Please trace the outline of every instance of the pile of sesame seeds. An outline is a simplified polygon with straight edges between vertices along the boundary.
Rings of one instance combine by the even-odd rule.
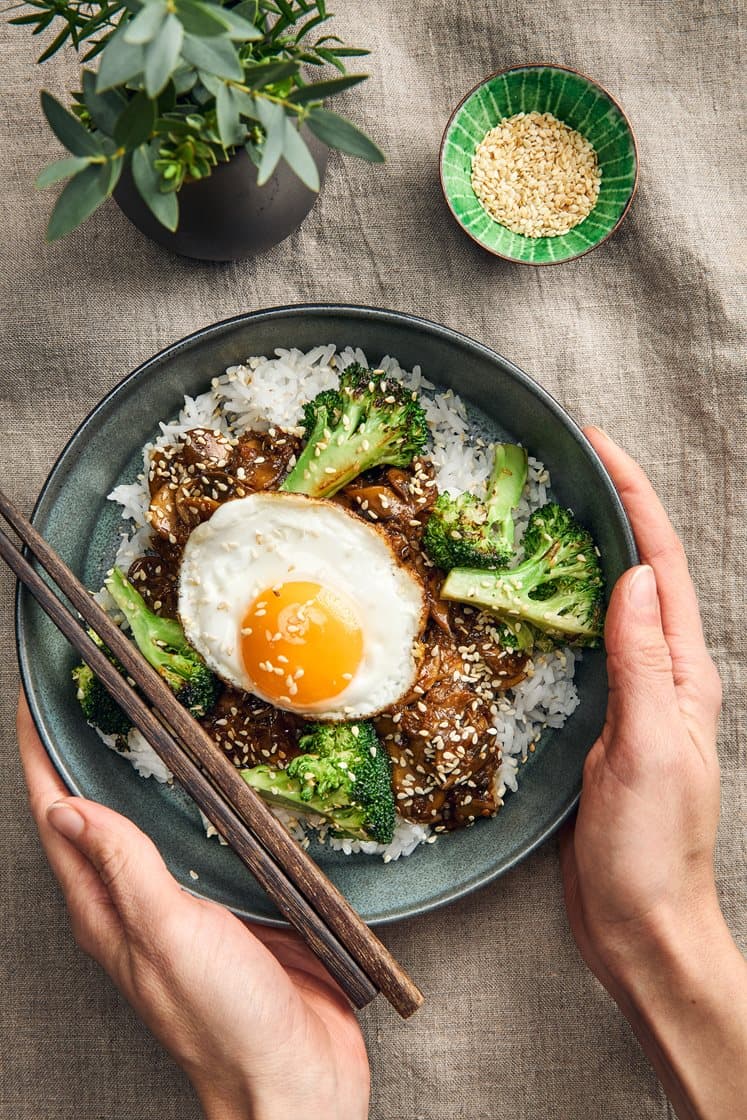
[[[472,187],[482,206],[492,218],[513,232],[532,238],[558,236],[566,233],[585,219],[596,205],[600,189],[601,173],[593,146],[578,132],[548,113],[529,112],[517,114],[503,120],[486,134],[475,151],[472,162]]]

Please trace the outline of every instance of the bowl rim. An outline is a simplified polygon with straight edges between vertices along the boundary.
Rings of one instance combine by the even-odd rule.
[[[439,180],[443,196],[449,210],[460,229],[476,244],[487,253],[512,263],[532,267],[547,267],[565,264],[587,255],[599,247],[614,235],[627,215],[638,189],[640,164],[637,137],[629,118],[619,101],[598,81],[578,69],[561,64],[548,62],[531,62],[509,66],[491,73],[483,78],[467,91],[452,111],[444,128],[439,148]],[[515,70],[553,69],[575,74],[594,86],[612,102],[619,112],[628,130],[633,146],[635,173],[633,184],[623,209],[614,226],[599,241],[575,254],[560,260],[540,261],[523,260],[503,253],[484,244],[467,229],[453,207],[444,180],[444,154],[447,135],[456,116],[469,98],[489,82]]]
[[[537,381],[494,349],[453,328],[410,313],[365,305],[321,302],[280,305],[239,314],[201,327],[147,358],[111,388],[93,407],[77,426],[56,458],[34,504],[30,520],[35,524],[48,499],[54,500],[53,488],[59,484],[59,470],[71,448],[102,409],[109,407],[130,384],[147,375],[151,368],[182,349],[242,322],[277,320],[316,313],[337,315],[354,320],[361,318],[422,329],[443,339],[480,353],[491,361],[500,363],[520,384],[537,397],[582,446],[619,522],[631,561],[636,564],[638,555],[633,530],[619,495],[605,466],[580,426],[559,402]],[[580,787],[566,806],[528,843],[500,867],[493,868],[452,889],[448,889],[426,902],[405,905],[393,913],[373,916],[367,920],[369,925],[382,926],[431,912],[481,889],[514,868],[547,841],[575,811],[580,795]],[[36,730],[52,763],[68,789],[76,796],[86,796],[70,772],[56,743],[47,736],[40,703],[34,691],[30,669],[28,644],[24,639],[23,605],[27,594],[22,585],[17,584],[14,615],[16,648],[22,686]],[[265,925],[286,928],[286,920],[257,915],[240,907],[226,904],[239,917]],[[213,901],[197,888],[183,886],[197,898]]]

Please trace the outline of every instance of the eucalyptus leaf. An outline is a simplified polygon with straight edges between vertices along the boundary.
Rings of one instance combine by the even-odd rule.
[[[36,180],[36,188],[44,189],[59,181],[76,175],[91,163],[91,159],[87,157],[69,157],[55,162],[43,169]]]
[[[102,93],[110,89],[124,84],[142,74],[145,64],[145,53],[142,45],[129,44],[124,40],[123,29],[119,29],[109,41],[101,56],[96,87],[97,93]]]
[[[149,139],[155,125],[156,115],[156,103],[148,97],[144,91],[139,91],[130,101],[117,122],[114,132],[114,140],[128,151],[137,147]]]
[[[220,87],[216,100],[216,109],[218,129],[221,141],[226,148],[232,147],[243,142],[246,134],[246,128],[241,124],[239,106],[234,98],[232,88],[224,83]]]
[[[146,2],[132,21],[127,23],[124,30],[124,41],[130,44],[148,44],[154,41],[158,34],[169,13],[169,9],[165,0],[146,0]]]
[[[145,48],[145,89],[149,97],[154,98],[163,90],[177,66],[184,36],[183,27],[175,15],[169,14],[156,38]]]
[[[338,114],[322,108],[314,108],[308,114],[306,122],[310,130],[328,146],[371,162],[385,162],[385,156],[381,149],[353,123]]]
[[[97,155],[101,153],[101,146],[97,139],[88,131],[80,121],[65,109],[63,105],[47,92],[43,91],[41,95],[41,101],[43,112],[54,134],[69,151],[76,156],[84,156]]]
[[[109,90],[99,94],[96,89],[96,75],[94,71],[84,69],[82,73],[83,101],[97,127],[109,136],[113,135],[116,123],[127,103],[123,94],[117,90]]]
[[[365,80],[369,75],[349,75],[308,84],[296,89],[289,95],[288,100],[296,104],[303,104],[310,101],[319,100],[339,93]]]
[[[232,95],[240,114],[253,120],[258,120],[257,101],[255,97],[243,90],[239,89],[234,86],[232,89]]]
[[[116,155],[108,161],[107,166],[109,173],[109,179],[108,183],[107,196],[110,196],[114,190],[118,182],[122,172],[124,164],[124,158],[120,155]]]
[[[250,140],[247,140],[244,146],[248,156],[256,168],[259,168],[262,158],[262,154],[256,143]]]
[[[172,79],[176,95],[180,96],[189,91],[193,88],[197,80],[197,72],[192,66],[186,65],[181,65],[172,74]]]
[[[259,186],[264,185],[272,175],[284,151],[285,143],[286,118],[283,108],[277,104],[269,103],[271,111],[266,116],[267,123],[263,123],[266,133],[260,164],[259,164],[257,181]]]
[[[228,24],[224,17],[224,10],[215,6],[201,3],[197,0],[175,0],[175,11],[184,28],[188,33],[203,37],[211,37],[225,35],[228,29]]]
[[[285,113],[281,105],[260,96],[253,97],[253,100],[257,119],[259,120],[266,132],[271,129],[279,110],[284,119]]]
[[[231,42],[225,38],[215,38],[208,40],[203,40],[189,34],[185,34],[182,49],[182,54],[186,60],[199,69],[223,78],[239,81],[243,80],[243,69],[236,51]]]
[[[295,77],[299,71],[298,61],[283,61],[281,62],[274,62],[244,66],[244,83],[252,89],[262,88],[290,77]]]
[[[284,158],[295,173],[310,190],[317,192],[320,186],[318,170],[312,155],[307,145],[290,119],[286,117],[283,151]]]
[[[53,241],[67,234],[84,222],[109,195],[110,171],[108,165],[92,164],[79,172],[65,187],[57,200],[48,225],[46,235],[48,241]]]
[[[221,9],[221,18],[227,23],[229,38],[235,41],[255,41],[262,38],[262,32],[255,26],[253,21],[244,18],[238,9],[225,8]]]
[[[161,178],[152,161],[153,152],[149,145],[142,145],[133,153],[131,169],[134,182],[141,196],[153,214],[160,223],[172,232],[177,228],[179,216],[179,207],[176,195],[173,191],[166,193],[161,191]]]
[[[217,98],[219,91],[225,84],[225,80],[205,71],[199,71],[199,79],[202,84],[209,92],[213,96]]]

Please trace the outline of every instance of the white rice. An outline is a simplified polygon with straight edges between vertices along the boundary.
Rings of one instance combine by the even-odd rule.
[[[147,550],[151,534],[146,518],[149,502],[147,478],[151,450],[174,443],[189,429],[204,425],[235,436],[248,429],[281,428],[299,433],[301,404],[322,390],[336,386],[340,370],[354,361],[369,365],[364,351],[348,347],[338,353],[334,345],[325,345],[307,352],[277,348],[274,357],[253,357],[213,379],[210,390],[194,398],[187,397],[177,420],[160,424],[161,434],[143,449],[144,470],[135,483],[117,486],[108,497],[122,507],[122,517],[132,524],[123,536],[114,563],[125,570]],[[494,721],[502,751],[499,796],[518,789],[519,766],[533,752],[545,728],[560,728],[580,702],[572,679],[579,654],[567,649],[535,657],[525,681],[497,697]],[[419,366],[404,371],[394,357],[386,356],[377,365],[420,395],[433,438],[429,453],[435,467],[438,487],[455,495],[469,489],[479,492],[486,484],[491,468],[491,444],[475,430],[462,400],[450,390],[441,393],[423,375]],[[428,826],[399,819],[390,845],[326,837],[333,848],[348,853],[381,854],[385,862],[410,854],[419,844],[437,839]],[[530,456],[527,488],[516,513],[517,537],[522,534],[530,513],[548,500],[550,477],[543,464]],[[159,782],[170,781],[172,776],[139,732],[132,730],[123,754],[143,777],[153,776]],[[308,842],[302,825],[288,813],[276,811],[299,841]],[[96,595],[104,607],[111,609],[115,606],[105,590]],[[115,748],[114,737],[101,735],[108,746]],[[205,822],[209,836],[216,831]]]

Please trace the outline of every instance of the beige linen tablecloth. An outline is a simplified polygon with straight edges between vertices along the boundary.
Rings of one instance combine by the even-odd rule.
[[[742,176],[738,144],[742,116],[738,5],[707,0],[661,3],[627,0],[610,8],[585,0],[447,3],[436,0],[348,0],[337,5],[342,33],[373,49],[370,83],[339,106],[375,136],[390,155],[383,169],[333,156],[323,197],[301,231],[271,253],[238,265],[204,265],[171,256],[144,239],[111,203],[64,243],[42,243],[51,197],[33,191],[34,175],[57,151],[39,111],[40,86],[61,95],[75,84],[74,60],[65,54],[38,70],[30,38],[20,29],[2,29],[1,131],[3,340],[0,361],[0,476],[4,487],[28,510],[60,448],[92,405],[142,359],[201,325],[247,310],[296,301],[349,301],[409,310],[457,328],[501,351],[542,382],[581,422],[598,422],[638,458],[652,478],[685,541],[704,613],[707,636],[724,678],[726,698],[721,730],[723,810],[718,853],[718,885],[728,921],[745,948],[745,827],[747,823],[744,629],[744,379],[739,349]],[[581,963],[565,923],[555,843],[549,843],[517,870],[472,897],[430,916],[386,928],[384,939],[422,984],[428,1001],[413,1021],[401,1023],[382,1000],[362,1015],[373,1063],[373,1120],[586,1120],[651,1120],[672,1114],[621,1015]],[[0,1116],[5,1120],[181,1120],[199,1116],[192,1090],[99,971],[73,944],[60,896],[29,818],[15,747],[14,714],[18,684],[12,624],[13,581],[0,570],[0,708],[4,791],[0,827]],[[441,199],[437,174],[437,144],[451,108],[482,75],[511,64],[536,60],[561,62],[591,74],[620,99],[638,133],[641,164],[640,191],[623,229],[603,248],[574,263],[544,270],[509,265],[485,255],[456,228]]]

